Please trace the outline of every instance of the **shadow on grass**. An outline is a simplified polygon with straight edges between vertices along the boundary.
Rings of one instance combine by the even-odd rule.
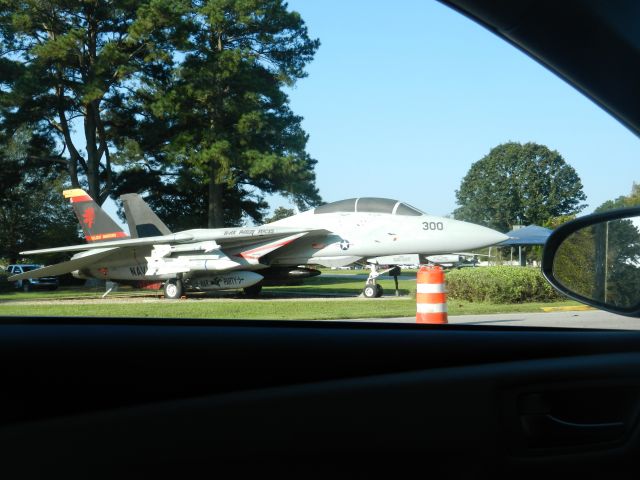
[[[306,279],[299,285],[264,287],[259,298],[266,299],[298,298],[355,297],[360,296],[365,285],[365,278],[354,278],[350,275],[325,277],[321,276]],[[104,287],[66,286],[53,291],[37,290],[26,293],[18,290],[0,291],[0,302],[50,300],[60,300],[90,298],[100,298],[105,292]],[[117,289],[109,294],[110,298],[122,296],[128,297],[147,296],[161,296],[162,292],[157,290],[139,289],[121,285]],[[206,292],[191,292],[187,294],[191,298],[249,298],[240,290],[228,290],[230,291]],[[379,280],[384,290],[384,296],[395,296],[395,288],[393,280],[387,277]],[[405,296],[410,294],[410,289],[399,288],[399,296]],[[407,283],[400,278],[400,287],[407,287]]]
[[[24,292],[20,290],[0,291],[0,304],[4,301],[17,301],[60,300],[83,298],[98,298],[103,296],[106,291],[104,287],[71,286],[72,287],[62,287],[55,290],[37,289],[28,292]],[[126,286],[119,286],[119,288],[108,294],[112,297],[115,296],[145,296],[149,295],[154,296],[159,292],[155,290],[136,289]]]
[[[293,286],[271,287],[265,287],[262,294],[271,293],[281,294],[285,293],[312,296],[325,296],[329,295],[350,296],[360,296],[365,285],[365,281],[361,279],[331,277],[329,278],[320,276],[306,280],[304,284]],[[384,279],[379,281],[383,288],[386,296],[391,295],[395,295],[395,288],[393,280]],[[409,295],[410,290],[406,288],[399,288],[398,293],[403,296]]]

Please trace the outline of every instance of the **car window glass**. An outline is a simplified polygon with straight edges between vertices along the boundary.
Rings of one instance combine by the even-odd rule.
[[[397,3],[328,0],[324,2],[289,1],[289,8],[300,12],[312,36],[322,43],[305,70],[308,75],[285,90],[287,110],[301,119],[300,131],[288,131],[293,144],[308,137],[308,157],[317,163],[311,173],[324,203],[314,207],[291,196],[275,201],[270,195],[281,179],[266,173],[260,181],[264,191],[244,184],[243,168],[221,168],[222,182],[235,185],[221,201],[234,210],[243,209],[242,191],[261,209],[261,202],[269,202],[262,219],[276,215],[279,200],[283,206],[281,227],[261,230],[248,214],[233,223],[224,218],[227,239],[198,237],[207,229],[207,221],[188,223],[192,212],[206,204],[207,188],[195,193],[179,183],[152,193],[142,180],[132,192],[156,202],[155,214],[168,224],[189,225],[170,229],[181,238],[172,243],[135,246],[122,252],[110,252],[89,241],[89,250],[0,258],[4,264],[39,262],[49,265],[72,261],[68,272],[58,276],[62,285],[58,292],[27,292],[34,303],[10,304],[24,299],[5,279],[0,290],[0,312],[50,314],[55,307],[37,303],[44,298],[91,296],[97,306],[76,309],[84,315],[153,316],[280,319],[351,318],[374,322],[381,318],[416,323],[419,265],[443,268],[450,318],[479,312],[491,302],[491,311],[506,315],[529,307],[539,314],[543,308],[579,307],[554,294],[538,273],[542,245],[495,245],[468,251],[455,242],[472,236],[455,230],[461,182],[474,166],[501,143],[541,143],[558,152],[576,168],[588,193],[584,215],[607,201],[629,193],[634,169],[630,166],[640,151],[639,140],[586,98],[518,50],[439,2],[406,1]],[[209,175],[207,160],[196,155],[173,170],[162,170],[166,154],[132,136],[120,145],[108,138],[109,150],[119,168],[127,155],[140,159],[139,179],[177,178],[179,169],[198,179]],[[61,202],[42,209],[71,217],[83,198],[66,180],[57,185]],[[33,249],[84,243],[84,237],[52,228],[44,236],[30,228],[27,239],[48,238]],[[481,201],[499,216],[545,190],[522,193],[510,189],[506,202]],[[528,225],[527,215],[509,219],[504,228],[493,225],[481,213],[464,220],[506,233]],[[106,224],[95,205],[82,210],[72,228],[100,228]],[[122,229],[120,239],[130,230],[123,216],[117,216],[122,204],[114,192],[102,206]],[[490,184],[494,191],[505,187],[498,171],[480,178],[475,187]],[[270,137],[259,118],[249,115],[242,127]],[[351,221],[346,214],[331,224],[321,223],[335,213],[376,213]],[[160,231],[149,214],[132,232]],[[488,267],[497,268],[495,276],[481,280],[464,280]],[[509,293],[488,303],[479,288]],[[509,318],[477,320],[492,324],[527,325]],[[55,112],[42,120],[43,129],[60,126]],[[73,134],[85,154],[83,126],[79,121]],[[283,171],[291,166],[266,155],[260,169],[276,163]],[[413,234],[415,240],[410,251],[393,249]],[[242,148],[220,142],[208,153]],[[12,274],[37,268],[34,264],[8,268]],[[566,219],[556,216],[543,225],[550,230]],[[67,159],[70,151],[59,141],[54,150]],[[174,285],[175,301],[165,301],[167,285]],[[114,238],[112,229],[93,237],[93,241]],[[187,148],[169,153],[175,158],[188,158]],[[389,221],[373,225],[372,219],[389,214]],[[367,241],[376,248],[365,256],[361,253]],[[391,266],[402,265],[395,284]],[[532,287],[525,296],[516,281]],[[251,286],[216,290],[220,286],[235,287],[256,280]],[[546,178],[544,171],[529,175],[535,180]],[[344,307],[338,314],[329,312],[338,303]],[[39,145],[48,140],[35,131]],[[253,304],[254,296],[271,303]],[[77,192],[65,199],[62,190]],[[422,219],[426,212],[439,218]],[[126,282],[112,279],[121,274]],[[191,268],[199,273],[190,279]]]

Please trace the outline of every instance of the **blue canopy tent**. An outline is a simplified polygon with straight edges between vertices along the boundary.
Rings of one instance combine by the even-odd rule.
[[[511,238],[498,244],[499,247],[518,247],[519,255],[519,264],[523,266],[522,251],[522,246],[540,245],[544,245],[552,231],[552,230],[536,225],[529,225],[529,226],[513,229],[505,234]]]

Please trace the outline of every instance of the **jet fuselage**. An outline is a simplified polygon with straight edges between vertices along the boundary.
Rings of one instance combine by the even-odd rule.
[[[403,254],[432,255],[471,250],[496,244],[507,239],[505,235],[482,226],[427,214],[397,200],[367,197],[337,201],[263,226],[190,230],[166,234],[169,230],[152,212],[139,196],[129,194],[129,225],[136,227],[137,237],[131,238],[81,189],[64,192],[72,203],[89,243],[23,253],[79,252],[68,261],[29,272],[29,278],[70,272],[81,278],[94,278],[125,282],[148,281],[164,281],[166,285],[177,280],[183,281],[187,288],[210,289],[245,288],[258,283],[273,285],[281,282],[285,284],[318,274],[317,270],[300,267],[304,265],[319,265],[331,267],[345,266],[362,259]],[[141,236],[146,230],[162,234],[155,236]]]

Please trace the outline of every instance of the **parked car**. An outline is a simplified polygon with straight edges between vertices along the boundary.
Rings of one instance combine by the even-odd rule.
[[[33,278],[20,280],[13,282],[16,289],[21,289],[26,292],[36,289],[42,288],[43,289],[53,290],[57,289],[59,285],[59,281],[57,277],[43,277],[41,278]],[[11,274],[19,274],[42,267],[44,265],[36,264],[15,264],[7,266],[7,271]]]

